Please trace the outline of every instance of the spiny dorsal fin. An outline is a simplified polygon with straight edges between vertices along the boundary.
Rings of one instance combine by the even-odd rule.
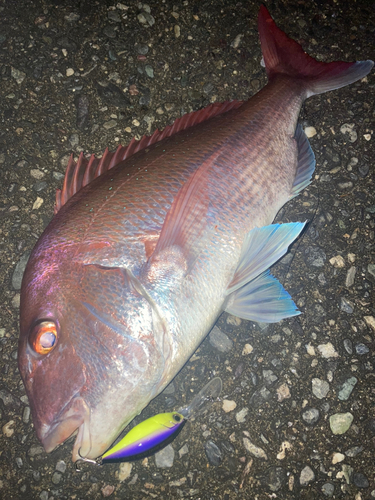
[[[64,204],[76,193],[83,187],[102,174],[139,151],[165,138],[203,122],[213,117],[239,107],[243,104],[243,101],[234,100],[229,102],[219,103],[214,103],[200,110],[186,114],[180,118],[176,119],[172,125],[168,126],[162,131],[157,130],[150,136],[143,136],[139,142],[134,137],[126,147],[119,146],[115,152],[109,152],[107,147],[101,159],[96,158],[95,155],[91,155],[88,161],[81,152],[77,162],[75,162],[72,154],[69,160],[62,189],[56,190],[55,214],[59,211]]]

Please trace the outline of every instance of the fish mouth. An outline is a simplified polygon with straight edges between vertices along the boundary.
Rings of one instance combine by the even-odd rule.
[[[78,433],[73,447],[72,458],[73,462],[88,455],[91,449],[90,424],[90,409],[82,397],[75,397],[69,406],[52,426],[45,426],[40,431],[40,439],[47,453],[51,452],[59,445],[63,443],[78,430]]]

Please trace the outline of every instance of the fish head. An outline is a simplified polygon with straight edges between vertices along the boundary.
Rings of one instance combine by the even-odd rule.
[[[36,432],[46,451],[50,452],[77,431],[72,456],[73,462],[82,457],[94,459],[103,454],[122,430],[148,403],[162,388],[162,375],[164,367],[164,357],[155,339],[155,314],[149,302],[132,286],[123,270],[106,268],[95,265],[84,265],[75,259],[52,255],[36,247],[31,256],[24,275],[21,291],[20,333],[18,363],[30,403]]]

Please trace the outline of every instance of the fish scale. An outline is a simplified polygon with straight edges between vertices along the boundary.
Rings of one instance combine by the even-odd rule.
[[[279,209],[311,182],[316,160],[297,118],[302,102],[309,96],[344,86],[364,77],[372,69],[373,61],[321,63],[306,55],[300,46],[277,28],[266,8],[261,6],[257,23],[269,83],[247,102],[215,104],[181,118],[165,130],[118,148],[115,153],[105,152],[102,159],[69,161],[63,188],[56,193],[56,214],[36,244],[26,268],[21,289],[21,313],[18,363],[30,403],[35,429],[46,450],[51,451],[78,430],[72,453],[73,460],[98,457],[104,453],[122,430],[174,377],[205,337],[222,311],[253,321],[274,322],[300,314],[289,294],[269,272],[269,268],[282,257],[304,228],[305,222],[271,224]]]

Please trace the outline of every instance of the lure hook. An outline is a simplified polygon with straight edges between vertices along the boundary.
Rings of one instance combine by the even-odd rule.
[[[80,453],[80,448],[78,451],[79,458],[76,460],[75,464],[75,468],[76,472],[80,472],[82,469],[79,468],[78,463],[78,462],[82,462],[94,464],[98,466],[102,465],[101,464],[98,460],[89,459],[85,457],[82,457]]]

